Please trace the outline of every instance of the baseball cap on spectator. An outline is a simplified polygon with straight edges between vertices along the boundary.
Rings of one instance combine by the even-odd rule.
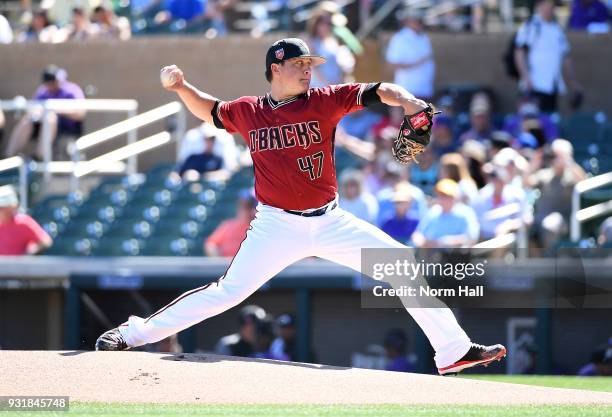
[[[4,186],[0,186],[0,208],[11,207],[17,207],[19,204],[18,200],[17,195],[12,185],[6,185]]]
[[[434,188],[434,190],[437,194],[450,197],[455,198],[459,195],[459,187],[456,181],[449,179],[442,179],[437,182]]]
[[[268,50],[266,54],[266,65],[265,76],[270,83],[272,79],[271,64],[279,64],[290,59],[297,58],[311,58],[313,66],[324,64],[327,60],[320,56],[311,54],[311,53],[307,45],[302,39],[296,38],[287,38],[276,41]]]
[[[239,317],[239,324],[242,325],[246,324],[248,322],[252,322],[256,323],[262,320],[266,317],[266,312],[262,307],[255,305],[247,305],[240,310]]]
[[[289,313],[284,313],[278,317],[276,322],[279,327],[294,327],[296,323],[296,321],[294,315]]]
[[[536,149],[538,146],[538,141],[537,139],[532,133],[528,132],[522,132],[518,135],[517,142],[519,147],[524,148]]]
[[[352,182],[354,183],[361,184],[363,181],[363,175],[361,171],[354,169],[349,169],[351,168],[344,170],[340,176],[340,183],[341,185],[345,185]]]
[[[392,196],[391,201],[395,203],[400,202],[408,202],[412,201],[412,190],[410,186],[407,182],[403,182],[396,185]]]
[[[495,166],[506,167],[512,163],[519,171],[524,171],[528,168],[528,164],[527,160],[514,149],[508,147],[500,150],[494,157],[492,162]]]
[[[346,26],[348,22],[347,17],[343,14],[342,14],[340,6],[336,2],[327,0],[328,1],[323,1],[319,3],[316,7],[316,11],[322,11],[327,13],[331,15],[332,24],[335,26]]]
[[[66,71],[56,65],[52,64],[44,69],[42,73],[42,81],[43,83],[59,81],[64,81],[67,79],[67,75]]]
[[[569,158],[573,156],[573,145],[568,140],[559,138],[554,140],[551,144],[551,149],[554,155]]]
[[[483,164],[486,160],[486,148],[484,144],[473,139],[469,139],[464,142],[461,148],[461,152],[466,158],[470,158],[479,162]]]

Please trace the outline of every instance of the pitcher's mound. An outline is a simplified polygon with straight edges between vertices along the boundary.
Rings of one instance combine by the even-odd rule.
[[[134,352],[108,352],[0,351],[0,396],[15,395],[56,395],[69,396],[71,401],[96,402],[188,403],[339,404],[481,404],[485,405],[516,404],[612,404],[612,393],[559,389],[462,379],[429,375],[400,373],[275,361],[237,358],[206,354],[173,354]]]

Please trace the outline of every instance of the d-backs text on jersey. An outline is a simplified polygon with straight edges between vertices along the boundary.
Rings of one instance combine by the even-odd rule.
[[[308,149],[312,143],[322,143],[322,138],[318,121],[309,121],[300,123],[281,125],[283,126],[266,127],[249,131],[249,145],[251,153],[260,151],[289,148],[299,146]]]

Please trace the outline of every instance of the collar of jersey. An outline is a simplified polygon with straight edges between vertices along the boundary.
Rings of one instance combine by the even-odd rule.
[[[272,98],[270,93],[267,93],[266,97],[268,102],[268,103],[272,109],[276,109],[282,106],[293,102],[301,98],[305,98],[307,97],[307,93],[303,93],[296,96],[291,97],[278,101],[277,101]]]

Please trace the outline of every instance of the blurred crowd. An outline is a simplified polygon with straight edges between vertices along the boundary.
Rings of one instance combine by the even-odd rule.
[[[333,30],[354,52],[360,49],[359,41],[351,34],[367,28],[368,33],[394,30],[398,27],[393,15],[404,8],[401,4],[390,7],[386,0],[320,1],[302,1],[280,0],[246,2],[238,0],[22,0],[14,3],[20,6],[0,11],[0,43],[21,42],[62,42],[70,40],[79,41],[98,38],[125,40],[130,38],[131,33],[145,35],[165,33],[202,34],[209,38],[224,36],[231,32],[249,32],[255,37],[271,31],[309,31],[322,10],[329,12],[332,19]],[[512,2],[484,0],[471,1],[449,0],[431,0],[423,2],[405,1],[411,8],[411,12],[422,16],[425,25],[429,30],[479,33],[489,31],[509,30],[516,19],[520,20],[527,10],[533,9],[533,0],[513,8]],[[561,22],[568,30],[604,33],[609,31],[611,0],[572,0],[557,2],[562,8]],[[371,28],[369,21],[382,12],[383,19]]]

